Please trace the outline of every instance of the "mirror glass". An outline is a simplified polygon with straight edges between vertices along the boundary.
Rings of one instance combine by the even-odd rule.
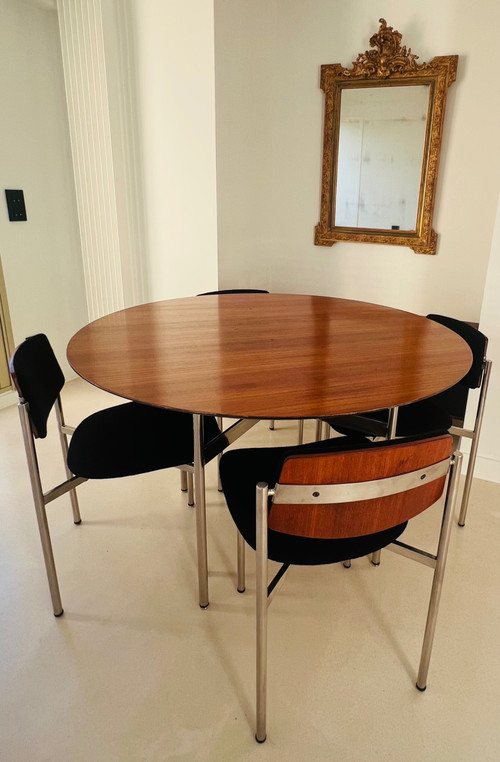
[[[320,86],[324,93],[323,159],[322,167],[320,219],[315,228],[314,243],[320,246],[331,246],[339,242],[374,243],[409,247],[418,254],[436,254],[438,235],[432,227],[447,91],[456,78],[458,55],[439,56],[421,64],[418,56],[402,43],[402,35],[381,18],[379,31],[370,38],[370,50],[360,53],[348,69],[339,63],[322,65]]]
[[[429,105],[429,88],[428,84],[411,86],[342,88],[334,217],[336,226],[355,228],[414,231],[416,227]]]

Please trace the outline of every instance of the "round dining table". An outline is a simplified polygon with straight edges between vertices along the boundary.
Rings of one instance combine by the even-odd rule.
[[[194,467],[197,523],[199,602],[202,607],[208,606],[208,577],[203,444],[203,415],[213,415],[253,422],[263,419],[318,419],[339,415],[356,414],[383,408],[392,409],[436,394],[456,384],[468,371],[473,357],[465,340],[435,321],[404,311],[370,303],[320,296],[289,294],[241,293],[191,297],[143,304],[107,315],[81,328],[68,343],[67,358],[76,373],[99,388],[127,399],[193,414],[194,436]]]

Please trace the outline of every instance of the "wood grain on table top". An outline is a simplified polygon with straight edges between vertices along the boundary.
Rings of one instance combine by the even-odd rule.
[[[125,398],[174,409],[233,417],[268,418],[311,418],[359,412],[398,405],[421,399],[450,387],[466,374],[472,359],[468,345],[454,333],[434,321],[406,312],[368,303],[317,296],[277,294],[240,294],[183,298],[146,304],[107,315],[82,328],[69,342],[68,360],[77,373],[95,385]]]

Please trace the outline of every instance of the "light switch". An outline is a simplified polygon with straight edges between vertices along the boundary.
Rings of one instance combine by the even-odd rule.
[[[27,219],[25,204],[24,199],[24,194],[22,190],[7,190],[6,188],[5,192],[9,217],[9,221],[26,221]]]

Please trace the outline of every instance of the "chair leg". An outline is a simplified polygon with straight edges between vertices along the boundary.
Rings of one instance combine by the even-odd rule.
[[[188,505],[192,507],[195,503],[194,492],[194,479],[193,472],[187,472],[187,485]]]
[[[481,387],[480,397],[476,414],[476,418],[474,428],[474,435],[472,439],[470,454],[462,498],[460,513],[458,523],[462,528],[465,524],[467,511],[475,464],[486,398],[486,394],[488,387],[492,364],[492,361],[487,361],[485,365],[483,381]]]
[[[260,744],[266,740],[266,710],[267,688],[267,586],[268,573],[267,520],[268,488],[266,484],[259,483],[256,488],[257,539],[256,546],[257,553],[256,584],[256,724],[256,739]]]
[[[447,555],[456,500],[458,483],[462,459],[462,453],[456,452],[453,457],[449,477],[442,524],[441,529],[429,605],[420,663],[416,686],[421,691],[426,690],[427,678],[437,618]]]
[[[81,517],[80,513],[78,500],[76,492],[76,489],[74,489],[69,491],[72,508],[73,516],[73,520],[76,526],[81,523]],[[71,478],[72,474],[67,470],[68,478]]]
[[[380,564],[381,552],[380,548],[379,550],[372,553],[370,557],[371,563],[375,566],[381,565]]]
[[[222,456],[222,452],[217,455],[217,485],[218,491],[222,493],[223,489],[220,474],[220,461]]]
[[[469,455],[469,460],[465,480],[460,511],[458,522],[459,526],[464,527],[466,518],[468,505],[474,470],[477,452],[478,437],[477,432],[472,440],[471,449]]]
[[[245,542],[243,537],[240,532],[237,532],[237,591],[240,593],[244,593],[246,588],[245,573]]]
[[[49,530],[42,487],[40,479],[37,459],[26,405],[19,405],[19,411],[32,490],[46,571],[54,614],[57,618],[62,615],[63,611]]]
[[[322,438],[322,422],[319,418],[316,422],[315,435],[315,441],[320,441]]]
[[[397,429],[398,411],[398,407],[389,408],[389,412],[387,428],[387,438],[392,440],[396,438]]]
[[[38,495],[34,495],[35,501],[35,507],[46,570],[53,609],[54,616],[58,617],[62,615],[63,611],[52,547],[45,506]]]
[[[188,490],[188,479],[187,472],[183,470],[180,470],[180,481],[181,485],[180,488],[182,492],[187,492]]]
[[[64,417],[61,400],[59,396],[55,406],[56,417],[58,424],[59,436],[64,460],[66,476],[69,480],[73,475],[67,466],[68,446],[68,442],[66,434],[63,433]],[[75,488],[69,491],[71,503],[74,523],[78,526],[81,522],[81,518],[76,490]]]
[[[304,438],[304,421],[302,418],[298,423],[298,443],[299,445],[303,444]]]
[[[275,428],[275,420],[273,419],[269,421],[269,428],[270,430],[274,430]]]

